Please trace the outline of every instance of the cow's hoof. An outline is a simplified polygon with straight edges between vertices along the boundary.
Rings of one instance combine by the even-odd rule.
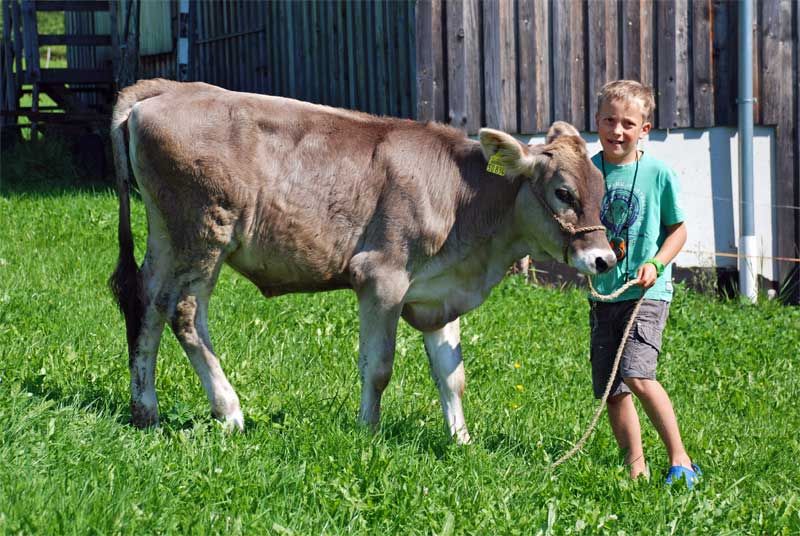
[[[225,431],[229,433],[240,432],[244,432],[244,418],[241,410],[237,410],[232,413],[221,418]]]
[[[454,439],[457,445],[468,445],[472,443],[471,437],[470,436],[466,429],[458,430],[453,436],[453,440]]]
[[[131,423],[136,427],[142,429],[158,426],[159,420],[157,408],[154,408],[136,403],[131,403]]]

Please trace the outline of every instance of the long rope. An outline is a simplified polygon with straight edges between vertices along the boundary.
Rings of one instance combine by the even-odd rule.
[[[610,391],[616,375],[621,358],[623,352],[629,335],[638,313],[639,309],[644,298],[644,294],[637,301],[627,323],[617,351],[610,375],[599,405],[595,412],[591,422],[584,434],[571,450],[562,456],[551,465],[549,469],[552,470],[568,460],[583,448],[596,427],[601,414],[605,408]],[[634,285],[638,283],[638,278],[628,282],[619,289],[607,295],[602,295],[596,292],[591,282],[591,278],[587,278],[589,283],[590,293],[596,299],[603,301],[609,301],[615,299]]]

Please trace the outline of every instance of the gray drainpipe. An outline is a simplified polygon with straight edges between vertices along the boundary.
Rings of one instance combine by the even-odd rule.
[[[752,70],[753,48],[752,35],[753,5],[752,0],[739,0],[739,33],[738,118],[739,173],[741,190],[739,253],[739,280],[741,297],[755,303],[757,299],[757,277],[756,268],[757,246],[754,221],[753,149],[753,74]]]

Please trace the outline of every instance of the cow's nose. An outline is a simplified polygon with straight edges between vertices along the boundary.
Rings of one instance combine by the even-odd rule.
[[[609,267],[606,261],[601,257],[597,257],[595,261],[595,265],[598,273],[602,273],[606,272],[609,268]]]

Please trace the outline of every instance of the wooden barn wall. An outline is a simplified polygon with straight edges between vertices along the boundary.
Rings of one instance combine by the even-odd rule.
[[[656,92],[655,129],[700,128],[737,124],[738,1],[715,0],[418,0],[416,14],[416,61],[417,119],[443,121],[474,135],[482,125],[525,135],[544,132],[554,120],[567,120],[583,131],[595,131],[596,94],[605,82],[619,78],[633,78],[653,87]],[[800,4],[797,0],[754,0],[754,119],[757,125],[774,126],[776,137],[775,198],[782,201],[774,208],[779,257],[800,258],[800,110],[798,23]],[[791,261],[779,261],[779,272],[782,279],[798,264]],[[800,299],[800,283],[794,299]]]
[[[65,34],[70,35],[89,35],[102,33],[102,24],[97,24],[95,13],[89,12],[66,12],[65,17]],[[103,60],[103,52],[100,47],[90,46],[68,46],[67,51],[67,67],[87,69],[99,66]],[[98,97],[96,93],[88,91],[76,93],[77,98],[88,105],[98,105]],[[77,84],[72,84],[73,92],[82,86]]]
[[[175,43],[178,32],[178,15],[179,5],[177,0],[159,0],[159,2],[152,2],[152,0],[143,0],[140,15],[140,37],[146,34],[150,34],[147,40],[147,47],[152,50],[163,50],[164,52],[149,54],[143,54],[141,47],[138,69],[138,77],[141,79],[161,77],[160,78],[176,79],[177,73],[177,49]],[[169,13],[168,20],[158,25],[154,25],[149,22],[158,15],[164,16]],[[172,42],[171,50],[168,50],[164,43],[168,40]],[[164,2],[169,4],[169,10],[163,8]],[[154,4],[163,4],[158,7]],[[160,35],[152,35],[156,32]],[[143,43],[139,42],[142,48]]]
[[[567,120],[583,131],[594,130],[595,93],[608,79],[636,78],[656,89],[655,129],[736,126],[738,2],[726,0],[492,0],[292,1],[190,0],[190,78],[237,90],[279,95],[380,114],[446,122],[473,135],[484,125],[524,135],[544,132],[554,120]],[[800,100],[798,26],[799,0],[754,0],[754,118],[757,124],[775,127],[776,150],[775,219],[779,255],[790,259],[800,257]],[[176,55],[174,51],[139,58],[139,78],[177,77]],[[69,50],[70,66],[93,66],[99,52],[80,47]],[[96,22],[76,13],[67,22],[73,33],[94,32]],[[177,36],[178,0],[168,0],[172,35]],[[797,263],[781,260],[778,271],[783,278]],[[794,298],[800,299],[800,284]]]
[[[313,102],[392,116],[412,117],[415,112],[414,56],[415,46],[413,1],[371,2],[352,1],[330,2],[307,2],[218,0],[214,2],[194,2],[191,7],[194,32],[190,68],[193,78],[231,89],[292,97]]]
[[[141,5],[140,40],[145,39],[146,48],[153,50],[167,50],[167,42],[174,42],[173,36],[177,35],[178,2],[174,0],[160,0],[156,2],[145,0]],[[109,34],[110,21],[108,12],[96,12],[77,11],[65,13],[65,34]],[[139,55],[138,78],[162,77],[174,79],[177,70],[175,49],[172,45],[172,50],[164,53]],[[108,47],[68,46],[67,51],[67,60],[69,68],[98,68],[111,61],[111,53]],[[118,30],[120,34],[124,33],[125,10],[128,2],[117,0],[119,5]],[[92,104],[97,97],[93,92],[80,95],[82,101]],[[161,20],[157,25],[153,22],[157,20]]]

